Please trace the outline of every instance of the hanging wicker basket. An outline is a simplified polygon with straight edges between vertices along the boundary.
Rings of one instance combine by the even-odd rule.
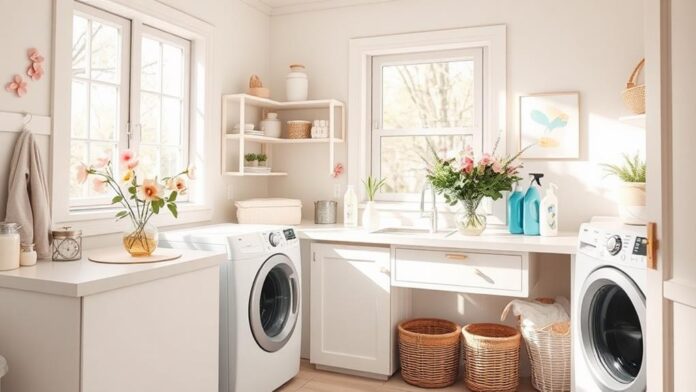
[[[514,328],[504,325],[484,323],[480,324],[469,324],[462,329],[466,357],[465,368],[465,385],[471,390],[477,392],[513,392],[517,390],[519,383],[520,344],[521,338],[520,333]]]
[[[626,85],[626,89],[623,91],[622,96],[624,102],[627,108],[632,112],[636,114],[641,114],[645,113],[645,84],[637,85],[637,79],[645,64],[645,59],[641,59],[641,60],[634,69],[630,76]]]
[[[398,327],[399,335],[399,346],[401,366],[401,375],[404,381],[415,386],[426,388],[441,388],[451,385],[456,382],[459,368],[461,327],[449,321],[437,319],[415,319],[401,323]]]

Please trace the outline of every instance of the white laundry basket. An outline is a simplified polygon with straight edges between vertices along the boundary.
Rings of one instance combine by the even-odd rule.
[[[4,375],[7,374],[8,370],[9,370],[6,359],[4,357],[0,356],[0,383],[1,385],[1,380]],[[0,388],[1,390],[1,386],[0,384]]]

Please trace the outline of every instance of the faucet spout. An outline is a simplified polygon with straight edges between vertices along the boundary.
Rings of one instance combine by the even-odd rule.
[[[420,206],[420,212],[422,217],[429,217],[431,221],[430,224],[429,232],[433,233],[437,232],[438,228],[438,216],[436,194],[434,189],[430,183],[426,182],[423,187],[421,191]],[[425,197],[427,189],[430,189],[431,193],[432,206],[430,211],[425,212]]]

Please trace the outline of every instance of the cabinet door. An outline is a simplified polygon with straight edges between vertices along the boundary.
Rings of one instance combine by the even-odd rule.
[[[349,246],[330,244],[312,244],[311,281],[311,337],[310,360],[314,364],[384,375],[391,375],[390,361],[392,352],[390,340],[391,333],[390,312],[390,281],[389,264],[390,252],[388,248]]]

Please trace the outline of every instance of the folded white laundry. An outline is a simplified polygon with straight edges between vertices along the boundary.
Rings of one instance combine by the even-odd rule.
[[[512,311],[514,315],[520,317],[520,327],[525,328],[541,329],[553,324],[569,320],[569,301],[563,297],[557,297],[554,303],[548,304],[535,301],[515,300],[511,301],[505,308],[501,316],[501,321],[507,318],[509,312]]]

